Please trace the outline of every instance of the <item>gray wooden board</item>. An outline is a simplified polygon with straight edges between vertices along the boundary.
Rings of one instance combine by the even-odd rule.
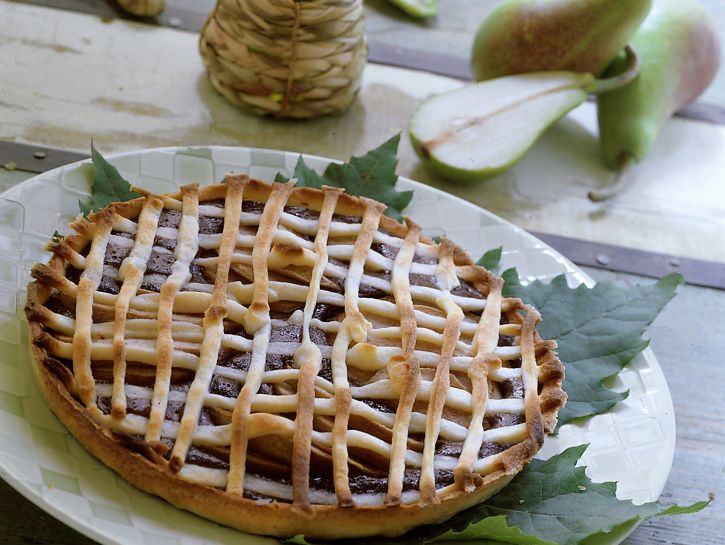
[[[644,523],[625,541],[624,545],[723,545],[722,530],[725,525],[725,437],[722,431],[722,423],[725,416],[725,393],[722,387],[725,382],[725,367],[721,358],[725,350],[725,292],[687,285],[681,288],[680,292],[655,322],[649,332],[652,347],[669,382],[677,419],[677,447],[671,475],[661,498],[663,506],[675,502],[684,504],[706,499],[711,492],[718,498],[703,512],[693,515],[657,518]],[[0,541],[6,545],[90,545],[94,542],[54,519],[25,499],[0,479]],[[587,268],[586,272],[597,280],[611,280],[624,284],[650,282],[634,275],[618,274]]]
[[[658,278],[672,272],[677,272],[683,275],[687,283],[712,288],[725,289],[725,263],[686,258],[573,238],[537,232],[531,233],[544,241],[578,265],[594,267],[611,271],[630,273],[654,278]]]

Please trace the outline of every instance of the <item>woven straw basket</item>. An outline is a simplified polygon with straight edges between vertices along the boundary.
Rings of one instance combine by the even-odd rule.
[[[257,113],[292,118],[309,118],[343,111],[353,102],[359,88],[366,57],[362,0],[218,0],[216,7],[208,19],[201,33],[200,50],[213,86],[233,103],[250,108]]]

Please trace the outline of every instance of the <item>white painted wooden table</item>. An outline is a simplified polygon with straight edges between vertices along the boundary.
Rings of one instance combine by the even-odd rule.
[[[209,86],[197,52],[197,36],[192,33],[0,1],[0,140],[31,143],[88,153],[91,137],[103,152],[167,145],[232,144],[293,150],[344,159],[378,145],[392,135],[403,130],[418,103],[430,95],[461,85],[458,80],[402,69],[369,64],[359,100],[346,114],[302,123],[262,119],[231,107]],[[479,185],[456,186],[430,174],[421,167],[405,134],[401,144],[399,173],[430,184],[475,202],[527,229],[650,250],[725,262],[725,126],[680,119],[671,121],[647,160],[633,172],[634,181],[620,199],[603,206],[588,202],[586,191],[606,184],[609,176],[598,159],[594,105],[585,104],[552,129],[512,171]],[[725,445],[722,432],[725,336],[725,292],[687,287],[652,330],[653,345],[671,385],[678,419],[678,450],[666,497],[682,502],[701,500],[710,490],[725,493]],[[31,506],[0,481],[0,534],[2,543],[83,544],[90,542]],[[717,503],[699,516],[653,520],[637,530],[626,544],[672,543],[706,545],[721,544],[725,510]],[[0,170],[0,187],[8,187],[30,176],[26,173]],[[416,27],[390,25],[390,30],[406,41]],[[455,34],[450,28],[446,35],[432,34],[441,44]],[[620,281],[633,282],[634,277],[619,275]],[[599,279],[607,273],[587,271]],[[457,13],[450,21],[465,21]],[[377,19],[377,32],[386,29]],[[720,100],[714,91],[710,100]]]
[[[87,152],[92,138],[103,152],[179,144],[229,144],[286,149],[344,159],[378,145],[397,132],[403,131],[399,173],[441,188],[483,206],[527,229],[691,257],[725,261],[725,135],[725,126],[677,118],[668,124],[648,159],[634,170],[631,186],[617,201],[603,205],[588,202],[587,190],[608,184],[610,174],[599,161],[594,104],[584,104],[546,134],[518,166],[497,178],[470,186],[452,184],[425,171],[415,156],[405,133],[409,118],[419,102],[432,94],[460,86],[459,80],[381,65],[368,65],[360,98],[346,114],[303,123],[267,120],[234,108],[210,87],[197,51],[197,34],[118,20],[105,22],[94,16],[35,7],[0,0],[0,82],[0,140],[28,142]]]

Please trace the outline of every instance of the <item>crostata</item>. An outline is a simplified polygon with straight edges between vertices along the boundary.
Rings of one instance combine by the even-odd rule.
[[[477,264],[450,240],[432,241],[410,219],[401,225],[383,214],[385,205],[332,188],[315,189],[265,183],[239,175],[228,175],[224,183],[203,187],[188,185],[175,194],[152,195],[113,204],[71,224],[76,234],[49,244],[51,262],[35,266],[26,309],[32,335],[34,369],[45,398],[63,423],[90,452],[139,488],[217,522],[249,532],[280,537],[339,538],[379,535],[398,536],[416,526],[440,522],[494,494],[508,483],[539,450],[566,398],[562,390],[563,368],[554,351],[556,343],[539,338],[536,310],[502,294],[503,280]]]

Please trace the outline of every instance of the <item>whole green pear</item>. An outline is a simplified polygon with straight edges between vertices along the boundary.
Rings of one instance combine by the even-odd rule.
[[[619,170],[630,158],[638,162],[644,158],[666,120],[677,110],[700,95],[708,86],[717,72],[720,61],[720,46],[716,29],[709,13],[696,0],[655,0],[652,11],[632,40],[640,59],[640,73],[631,83],[615,91],[598,96],[598,114],[601,146],[604,160],[608,167]],[[618,59],[607,69],[607,73],[617,73],[625,59]]]
[[[623,48],[647,15],[652,5],[652,0],[505,0],[482,24],[476,35],[472,52],[472,69],[474,78],[478,81],[514,74],[550,70],[562,70],[600,75]]]

